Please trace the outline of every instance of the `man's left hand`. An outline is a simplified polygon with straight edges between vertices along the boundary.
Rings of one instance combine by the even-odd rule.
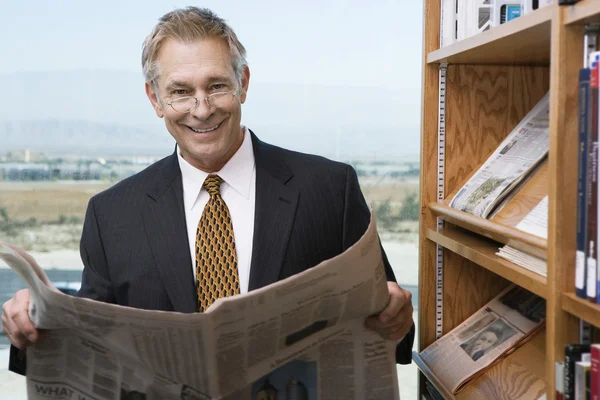
[[[389,300],[387,306],[383,309],[379,315],[373,316],[366,319],[365,324],[366,327],[378,333],[383,338],[387,340],[399,341],[404,338],[411,328],[413,324],[413,316],[412,296],[410,292],[399,287],[397,283],[393,282],[388,282]]]

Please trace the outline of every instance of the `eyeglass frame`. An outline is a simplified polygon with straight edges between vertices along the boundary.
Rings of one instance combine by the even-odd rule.
[[[175,112],[183,114],[190,113],[194,111],[199,107],[200,101],[198,97],[194,96],[184,96],[166,102],[165,104],[169,105]],[[182,99],[187,99],[192,97],[195,101],[195,106],[188,111],[184,112],[179,111],[174,108],[172,104],[174,100],[175,101]],[[208,107],[220,108],[221,107],[216,107],[210,104],[209,98],[218,95],[227,94],[231,94],[232,96],[231,102],[228,105],[232,102],[235,97],[239,95],[237,88],[231,91],[228,91],[213,93],[203,98],[202,98],[206,103]],[[155,88],[156,90],[156,85]]]

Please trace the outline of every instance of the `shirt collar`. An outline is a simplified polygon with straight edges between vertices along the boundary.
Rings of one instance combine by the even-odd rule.
[[[255,161],[252,142],[249,131],[245,126],[242,126],[244,133],[243,143],[237,151],[223,167],[220,171],[216,172],[224,181],[243,197],[248,199],[250,195],[250,187],[255,166]],[[195,203],[200,193],[204,181],[209,174],[193,166],[181,156],[178,145],[176,151],[182,176],[183,191],[184,197],[184,204],[186,211],[191,210]]]

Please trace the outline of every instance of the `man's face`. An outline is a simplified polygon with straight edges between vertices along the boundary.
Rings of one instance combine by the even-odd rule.
[[[158,116],[164,118],[166,127],[178,144],[182,156],[192,165],[207,172],[218,171],[233,156],[243,141],[243,133],[240,127],[241,119],[241,104],[245,102],[249,79],[249,69],[244,70],[241,89],[238,83],[233,69],[229,49],[224,40],[209,38],[186,44],[175,40],[169,39],[164,43],[157,57],[160,75],[156,82],[157,94],[154,85],[146,83],[146,92]],[[198,107],[190,113],[179,113],[165,103],[182,96],[193,96],[199,99]],[[239,93],[228,106],[221,108],[209,107],[204,98],[210,94],[227,91]]]
[[[475,342],[473,349],[473,354],[479,351],[486,351],[495,344],[498,339],[496,335],[492,332],[483,332]]]

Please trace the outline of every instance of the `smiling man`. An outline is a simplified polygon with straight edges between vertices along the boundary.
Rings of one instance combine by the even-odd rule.
[[[323,158],[282,149],[263,142],[249,129],[241,125],[242,105],[247,99],[250,75],[244,48],[231,28],[211,11],[191,7],[173,11],[163,16],[144,42],[142,64],[146,80],[146,93],[158,117],[164,119],[166,127],[177,143],[175,153],[90,199],[81,240],[81,254],[84,266],[80,296],[105,302],[146,309],[191,313],[204,311],[219,297],[244,293],[299,273],[345,251],[361,237],[369,224],[370,213],[360,189],[355,171],[350,166]],[[397,285],[387,257],[382,253],[388,281],[389,300],[385,310],[365,321],[367,327],[376,331],[386,339],[398,342],[397,361],[410,364],[414,330],[410,293]],[[25,349],[40,337],[28,317],[29,292],[23,289],[3,306],[2,327],[14,346],[12,370],[24,372],[21,353],[16,348]]]

